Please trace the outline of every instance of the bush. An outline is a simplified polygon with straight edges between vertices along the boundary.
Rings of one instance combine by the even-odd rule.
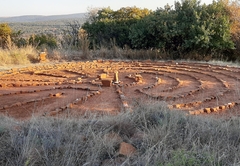
[[[26,46],[21,48],[13,47],[10,49],[0,49],[0,65],[13,64],[18,64],[16,65],[23,64],[29,64],[31,62],[36,62],[38,58],[38,53],[36,49],[34,47],[30,46]]]

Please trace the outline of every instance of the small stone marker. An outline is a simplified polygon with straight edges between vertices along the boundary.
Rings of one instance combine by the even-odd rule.
[[[103,79],[107,78],[107,74],[105,73],[103,73],[99,75],[98,78],[102,80]]]
[[[137,74],[136,76],[135,74],[135,81],[139,83],[142,83],[143,79],[141,75]]]
[[[48,59],[46,59],[46,54],[47,56],[46,52],[41,52],[39,55],[40,62],[44,62]]]
[[[102,86],[105,87],[111,87],[112,83],[112,79],[105,78],[103,79],[102,80]]]
[[[119,83],[118,75],[118,71],[115,71],[114,74],[114,83]]]

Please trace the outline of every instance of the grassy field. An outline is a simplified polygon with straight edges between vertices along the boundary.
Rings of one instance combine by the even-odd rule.
[[[227,120],[208,117],[187,116],[180,112],[169,111],[164,103],[150,103],[136,102],[133,112],[123,112],[115,116],[107,115],[99,116],[86,112],[86,116],[81,118],[38,118],[32,117],[31,121],[19,122],[7,117],[0,117],[0,165],[9,165],[13,166],[20,165],[28,166],[37,165],[44,165],[48,166],[61,165],[136,165],[156,165],[181,166],[185,165],[189,166],[228,165],[240,165],[240,137],[239,133],[240,127],[240,120],[237,116]],[[129,155],[124,155],[119,152],[122,141],[128,143],[136,148],[136,152]]]

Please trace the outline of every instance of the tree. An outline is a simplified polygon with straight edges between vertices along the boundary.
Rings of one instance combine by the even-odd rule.
[[[109,8],[104,8],[98,11],[96,16],[92,22],[88,21],[87,22],[83,24],[82,28],[87,31],[89,39],[91,43],[92,46],[94,42],[95,44],[100,47],[102,45],[109,43],[113,40],[117,41],[116,42],[116,45],[120,47],[124,47],[124,45],[129,45],[131,48],[131,42],[129,39],[129,27],[133,24],[137,22],[137,20],[141,19],[151,13],[151,11],[147,9],[142,9],[135,7],[130,7],[122,8],[116,11],[114,11],[108,7]]]
[[[10,48],[12,43],[11,42],[11,37],[10,37],[12,33],[12,29],[10,27],[7,23],[1,23],[0,26],[0,47],[3,48]]]
[[[62,40],[61,45],[62,43],[63,47],[68,47],[75,48],[75,49],[79,47],[79,42],[80,44],[78,33],[79,35],[79,31],[81,27],[81,24],[77,21],[72,21],[74,22],[69,22],[66,24],[67,28],[66,30],[63,30]]]
[[[28,41],[24,38],[22,37],[23,33],[20,29],[19,31],[13,32],[12,31],[11,38],[12,42],[18,47],[23,47],[27,45],[28,43]]]
[[[57,42],[56,37],[55,37],[51,34],[40,34],[38,35],[32,35],[29,39],[29,44],[30,44],[38,48],[39,49],[43,49],[43,50],[47,48],[49,48],[53,49],[57,47]]]
[[[209,5],[201,5],[200,1],[194,0],[184,0],[181,2],[176,2],[173,10],[168,4],[164,9],[160,8],[147,17],[140,20],[135,24],[131,26],[130,31],[129,37],[134,48],[152,48],[163,49],[171,52],[175,54],[175,58],[180,58],[179,54],[187,54],[192,51],[197,51],[204,54],[209,53],[213,51],[221,52],[225,50],[231,49],[235,48],[231,39],[230,26],[230,20],[222,2],[214,2]]]
[[[233,1],[227,0],[222,0],[222,2],[224,5],[226,11],[230,18],[230,29],[231,37],[234,42],[235,46],[236,49],[233,52],[231,49],[229,56],[230,60],[239,60],[240,48],[240,19],[239,21],[240,15],[240,4],[238,0],[231,0]]]

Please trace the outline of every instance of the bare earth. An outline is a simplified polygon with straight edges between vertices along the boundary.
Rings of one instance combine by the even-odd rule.
[[[190,115],[202,115],[225,116],[229,117],[233,115],[237,116],[240,115],[239,109],[240,107],[240,68],[234,67],[204,64],[205,63],[169,62],[135,61],[103,61],[99,60],[90,62],[77,62],[57,64],[46,64],[15,69],[5,70],[0,72],[0,113],[21,120],[29,119],[33,116],[82,116],[88,111],[92,112],[116,114],[121,111],[132,111],[132,107],[139,102],[151,101],[160,102],[166,102],[169,108],[184,111]],[[118,71],[119,83],[114,83],[114,72]],[[102,80],[112,81],[110,86],[102,86]],[[107,77],[100,75],[106,73]]]

